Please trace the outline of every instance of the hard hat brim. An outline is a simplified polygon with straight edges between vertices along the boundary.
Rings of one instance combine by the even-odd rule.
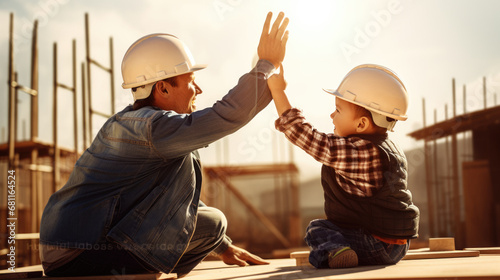
[[[122,88],[127,89],[137,87],[148,84],[152,83],[169,78],[197,71],[204,69],[209,65],[207,64],[196,64],[185,72],[179,73],[172,73],[144,81],[134,83],[130,83],[128,84],[122,83]]]
[[[401,120],[404,121],[408,119],[407,115],[399,115],[388,113],[384,111],[374,108],[362,103],[354,101],[344,96],[339,92],[337,90],[329,89],[322,89],[326,92],[339,98],[348,102],[362,107],[368,110],[397,120]]]

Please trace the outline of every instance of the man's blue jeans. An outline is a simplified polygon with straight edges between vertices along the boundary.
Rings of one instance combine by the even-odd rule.
[[[86,250],[73,260],[66,264],[50,272],[48,276],[62,277],[67,276],[113,275],[157,273],[152,267],[128,251],[119,247],[115,244],[109,244],[112,246],[103,246],[106,248],[114,248],[103,250]],[[227,221],[223,213],[217,209],[210,207],[199,207],[196,228],[189,245],[186,251],[172,272],[180,274],[187,274],[211,252],[217,248],[222,242],[225,236],[225,232],[227,227]]]
[[[405,245],[388,244],[377,239],[363,229],[343,229],[339,227],[327,220],[318,219],[311,221],[306,231],[305,241],[311,249],[309,261],[315,268],[328,268],[328,253],[340,247],[349,247],[355,251],[358,257],[358,261],[359,265],[385,265],[394,264],[400,261],[406,254],[409,247],[409,240]]]

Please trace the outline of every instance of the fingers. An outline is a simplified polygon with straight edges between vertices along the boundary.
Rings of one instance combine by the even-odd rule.
[[[237,257],[242,260],[251,265],[257,265],[268,264],[270,263],[266,261],[258,256],[248,252],[249,251],[242,251],[242,254]]]
[[[280,26],[282,22],[284,17],[284,13],[282,12],[280,12],[277,17],[272,27],[270,34],[272,37],[276,37],[278,33],[279,29],[281,29]],[[284,21],[286,21],[286,25],[288,24],[288,19]],[[284,28],[283,31],[284,33]],[[282,37],[277,37],[280,38]],[[285,27],[286,30],[286,26]],[[284,26],[284,23],[283,24]]]
[[[286,45],[288,40],[289,34],[288,30],[286,30],[289,23],[289,19],[285,18],[285,14],[281,11],[278,15],[272,26],[270,26],[272,17],[272,13],[270,11],[267,15],[261,35],[260,41],[257,50],[258,55],[260,59],[264,59],[269,61],[277,68],[283,60],[285,55],[286,49]]]
[[[245,250],[240,248],[233,245],[230,246],[224,253],[220,255],[221,259],[227,264],[230,265],[247,266],[248,264],[253,265],[257,265],[270,264],[266,261],[257,256],[252,254]]]
[[[268,36],[269,32],[269,28],[271,19],[273,14],[271,13],[273,12],[269,12],[267,15],[263,28],[261,35],[261,40]]]
[[[247,259],[246,262],[251,265],[262,265],[269,264],[269,262],[255,255],[251,254],[250,254]]]
[[[289,32],[287,29],[283,37],[281,44],[282,48],[284,48],[285,50],[286,46],[289,36]]]
[[[282,38],[284,34],[289,23],[289,18],[284,18],[284,13],[282,12],[279,13],[278,16],[274,22],[272,27],[270,31],[269,28],[272,17],[272,12],[268,12],[263,28],[261,35],[261,40],[265,37],[269,35],[272,38]]]
[[[235,264],[241,267],[246,266],[249,264],[243,260],[242,260],[235,256],[234,259]]]
[[[288,32],[286,29],[289,23],[289,18],[285,18],[283,21],[283,22],[279,28],[276,37],[278,38],[282,38],[286,30],[287,34]],[[278,18],[275,23],[276,24],[279,18]],[[282,14],[284,17],[284,14],[283,13],[279,13]]]

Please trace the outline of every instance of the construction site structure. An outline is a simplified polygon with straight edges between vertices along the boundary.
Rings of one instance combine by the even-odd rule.
[[[21,266],[39,263],[38,251],[39,225],[44,207],[52,193],[59,189],[68,178],[76,161],[81,154],[78,148],[80,134],[83,139],[83,148],[89,147],[87,140],[92,140],[92,115],[96,114],[105,117],[110,117],[114,112],[114,75],[112,38],[110,38],[110,67],[106,67],[91,58],[89,41],[88,14],[85,15],[86,52],[87,78],[84,73],[85,63],[82,63],[81,89],[83,133],[78,134],[78,123],[77,104],[78,96],[77,83],[76,40],[72,40],[72,82],[70,86],[58,81],[58,52],[57,43],[53,43],[53,108],[52,117],[53,143],[47,143],[39,139],[39,94],[38,81],[39,77],[38,64],[38,22],[34,22],[32,39],[31,58],[31,86],[27,87],[20,84],[15,71],[14,42],[14,16],[11,12],[9,29],[8,76],[8,143],[0,143],[0,169],[3,174],[14,174],[16,183],[8,186],[16,193],[8,197],[7,175],[0,185],[0,190],[2,194],[0,202],[0,225],[2,229],[0,234],[0,267],[5,267],[8,244],[7,221],[15,222],[17,265]],[[106,114],[93,110],[91,103],[91,90],[90,67],[93,63],[110,74],[111,82],[111,114]],[[58,124],[58,102],[59,88],[69,91],[73,97],[73,123],[74,145],[72,149],[61,147],[58,140],[59,135]],[[30,113],[30,136],[28,140],[17,141],[18,119],[18,96],[21,91],[31,96]],[[9,211],[8,204],[15,204],[14,211]]]
[[[268,155],[271,163],[249,164],[238,164],[230,163],[229,138],[221,139],[215,143],[215,164],[203,166],[203,185],[201,197],[202,201],[211,206],[218,208],[225,214],[228,221],[228,228],[226,233],[239,246],[265,257],[277,257],[282,252],[286,253],[294,248],[305,246],[303,239],[305,229],[301,215],[300,191],[301,183],[299,177],[299,171],[294,158],[294,146],[281,134],[275,132],[270,134],[269,142],[271,151]]]
[[[429,233],[431,237],[442,237],[451,236],[455,237],[457,248],[499,246],[500,240],[500,144],[500,106],[487,107],[487,101],[486,78],[483,78],[483,89],[484,109],[467,113],[466,103],[467,97],[465,84],[463,88],[463,114],[458,116],[456,108],[456,94],[455,79],[452,80],[453,115],[449,119],[446,112],[444,121],[438,122],[434,111],[434,125],[427,125],[425,99],[423,99],[423,128],[410,133],[409,136],[417,140],[424,140],[425,171],[427,196],[427,213],[423,212],[423,218],[428,218]],[[459,137],[464,146],[461,150],[459,144]],[[449,109],[445,105],[445,112]]]
[[[246,242],[245,247],[251,247],[254,252],[270,253],[270,249],[275,250],[302,246],[302,228],[300,214],[299,191],[299,171],[294,162],[288,163],[279,163],[255,165],[227,165],[209,166],[203,168],[205,185],[203,199],[210,205],[218,208],[225,212],[230,225],[236,230],[228,234],[233,238],[237,236]],[[242,189],[249,189],[255,193],[258,184],[265,184],[268,191],[259,191],[265,196],[272,199],[258,199],[262,206],[258,207],[247,196],[243,194]],[[235,209],[237,205],[244,205],[239,214]],[[257,237],[256,242],[252,242],[252,235]],[[246,182],[237,183],[242,177]],[[231,203],[235,198],[238,203]],[[247,217],[249,212],[252,217]]]

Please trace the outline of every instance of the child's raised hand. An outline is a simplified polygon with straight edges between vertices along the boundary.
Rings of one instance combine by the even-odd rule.
[[[285,88],[286,90],[287,83],[284,78],[284,71],[283,66],[284,65],[280,64],[280,73],[275,74],[268,78],[267,83],[273,97],[276,108],[279,115],[282,115],[286,111],[291,108],[291,106],[285,93]]]
[[[267,81],[269,89],[270,89],[273,96],[277,93],[285,90],[287,86],[287,82],[284,78],[284,71],[283,66],[284,65],[280,64],[280,72],[274,74],[270,77],[269,77]]]

